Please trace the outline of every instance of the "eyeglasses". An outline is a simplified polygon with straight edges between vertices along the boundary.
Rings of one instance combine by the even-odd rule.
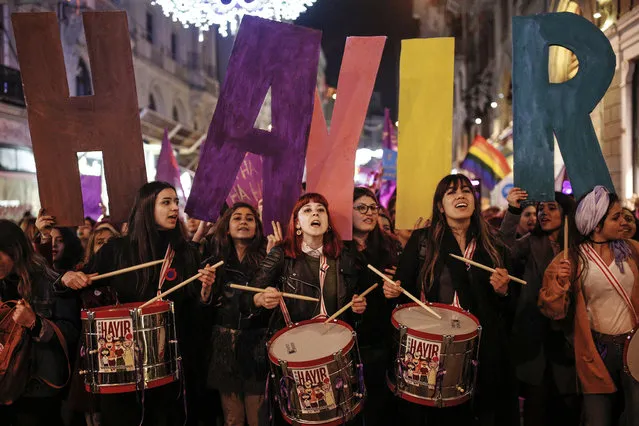
[[[354,205],[354,209],[358,211],[359,213],[364,215],[368,213],[369,209],[372,213],[373,214],[377,214],[379,211],[379,206],[375,204],[370,205],[360,204],[355,206]]]

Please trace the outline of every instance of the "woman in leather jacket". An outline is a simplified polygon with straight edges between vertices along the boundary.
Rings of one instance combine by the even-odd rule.
[[[58,274],[48,268],[44,259],[35,253],[30,242],[18,226],[7,220],[0,220],[0,301],[18,300],[20,301],[12,315],[13,322],[27,329],[27,335],[31,340],[31,377],[20,397],[10,405],[0,405],[0,423],[7,426],[62,425],[60,413],[61,400],[60,389],[56,387],[65,385],[69,374],[68,361],[66,353],[78,337],[79,321],[75,300],[56,297],[52,290],[53,283],[59,279]],[[55,326],[60,331],[65,341],[60,341]]]
[[[219,390],[226,426],[244,426],[246,420],[249,426],[258,426],[259,412],[264,400],[264,392],[267,372],[265,356],[256,354],[265,352],[262,344],[268,325],[268,312],[256,315],[245,315],[241,313],[239,300],[242,292],[228,287],[231,283],[248,284],[254,276],[266,254],[262,223],[255,208],[248,203],[238,202],[226,211],[216,225],[215,231],[210,242],[207,246],[211,248],[210,256],[205,263],[214,264],[221,260],[225,263],[218,269],[211,299],[208,303],[207,318],[212,324],[211,339],[207,349],[210,353],[208,364],[207,388]]]
[[[281,307],[273,312],[270,324],[270,331],[276,331],[288,324],[323,316],[327,318],[353,299],[352,311],[357,314],[362,314],[366,308],[366,298],[355,295],[357,278],[353,257],[343,250],[341,238],[333,227],[325,197],[316,193],[307,193],[300,197],[293,210],[288,226],[287,236],[280,245],[271,250],[263,262],[261,268],[253,282],[255,287],[266,288],[266,292],[243,297],[244,305],[252,313],[260,313],[263,308],[270,309]],[[294,299],[281,299],[281,292],[285,292],[318,298],[321,302],[311,302]],[[325,278],[321,279],[320,266],[325,269]]]

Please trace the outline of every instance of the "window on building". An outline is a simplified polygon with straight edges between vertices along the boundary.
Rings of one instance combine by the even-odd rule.
[[[151,43],[153,43],[154,28],[153,15],[151,12],[147,12],[146,15],[146,39]]]
[[[172,32],[171,37],[171,58],[175,61],[177,61],[178,52],[177,51],[178,46],[177,39],[177,34]]]
[[[75,80],[76,82],[76,96],[89,96],[93,94],[92,90],[92,86],[91,77],[87,65],[81,57],[78,64],[78,73]]]
[[[172,114],[173,121],[178,122],[179,122],[179,114],[177,108],[174,106],[173,105]]]
[[[6,171],[21,172],[35,173],[36,171],[35,161],[33,153],[30,149],[21,147],[9,146],[3,145],[5,146],[0,146],[0,170]]]
[[[155,99],[152,93],[149,96],[148,107],[147,105],[148,109],[149,109],[153,111],[157,111],[157,108]]]

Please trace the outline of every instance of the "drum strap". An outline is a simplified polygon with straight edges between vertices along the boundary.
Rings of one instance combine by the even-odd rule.
[[[639,322],[639,317],[632,304],[630,296],[598,253],[588,244],[583,244],[581,247],[586,256],[598,267],[619,295],[624,301],[633,316],[635,323]]]
[[[320,312],[312,319],[320,318],[324,318],[328,317],[327,311],[325,306],[323,289],[329,265],[326,258],[322,253],[320,256],[319,277],[320,289]],[[292,321],[287,307],[282,297],[280,300],[280,308],[287,326],[292,326]]]
[[[323,317],[328,317],[328,316],[324,300],[324,294],[323,289],[325,281],[326,275],[329,265],[325,257],[322,253],[320,256],[319,277],[321,298],[320,303],[320,313],[314,318]]]
[[[169,244],[165,255],[160,274],[159,282],[158,286],[157,295],[160,295],[162,292],[162,288],[168,272],[173,260],[175,253],[170,244]]]

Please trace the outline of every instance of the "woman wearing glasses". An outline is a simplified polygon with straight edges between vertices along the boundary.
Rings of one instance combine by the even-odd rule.
[[[368,394],[364,412],[366,426],[393,424],[394,414],[393,406],[395,399],[386,385],[385,374],[389,355],[391,323],[390,319],[393,303],[386,299],[380,287],[367,295],[367,308],[356,324],[361,355],[365,366],[364,374]],[[354,189],[353,202],[353,240],[345,243],[348,249],[356,260],[358,275],[356,291],[359,294],[375,283],[380,283],[380,278],[367,268],[368,263],[383,271],[390,277],[394,277],[398,259],[402,249],[398,240],[391,234],[381,229],[379,223],[380,208],[376,197],[372,191],[362,186]]]

